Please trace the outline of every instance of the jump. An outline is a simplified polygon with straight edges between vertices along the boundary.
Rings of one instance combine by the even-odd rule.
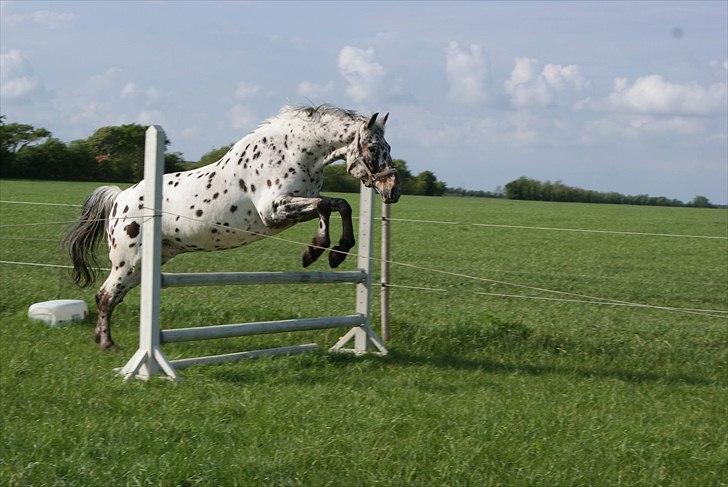
[[[396,203],[400,196],[400,185],[390,154],[390,147],[383,134],[388,115],[365,117],[353,111],[327,105],[315,107],[284,107],[279,114],[265,121],[254,131],[241,139],[217,162],[194,170],[164,175],[162,230],[162,262],[182,253],[236,248],[278,233],[298,223],[318,219],[319,223],[311,243],[302,254],[302,267],[310,266],[329,247],[328,263],[333,268],[339,266],[355,243],[350,205],[345,199],[321,196],[324,167],[336,161],[345,159],[347,172],[378,192],[385,203]],[[74,267],[72,280],[80,286],[90,286],[95,279],[94,254],[98,243],[105,235],[112,269],[96,295],[98,315],[93,337],[103,350],[114,346],[111,334],[111,315],[128,291],[139,284],[141,267],[141,225],[144,211],[143,186],[141,182],[123,191],[116,186],[103,186],[96,189],[86,201],[79,219],[70,230],[64,241]],[[338,212],[342,219],[342,235],[332,248],[329,233],[329,219],[332,212]]]

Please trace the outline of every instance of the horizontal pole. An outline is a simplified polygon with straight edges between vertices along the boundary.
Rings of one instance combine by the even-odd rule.
[[[161,341],[164,343],[190,341],[265,334],[322,329],[360,325],[366,323],[366,316],[359,314],[341,316],[298,319],[262,322],[257,322],[208,326],[161,330]]]
[[[314,351],[320,347],[315,343],[289,346],[267,349],[240,352],[216,355],[196,357],[184,359],[172,360],[170,363],[174,369],[183,369],[195,365],[202,365],[217,364],[238,361],[242,359],[252,359],[262,357],[278,355],[291,355]]]
[[[162,273],[162,287],[202,286],[217,285],[271,284],[314,283],[342,283],[347,282],[356,283],[363,282],[366,278],[366,274],[360,270],[355,271],[321,272],[220,272],[198,273]]]

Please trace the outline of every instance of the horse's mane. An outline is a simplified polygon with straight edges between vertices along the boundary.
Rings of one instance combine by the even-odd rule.
[[[281,108],[280,113],[267,121],[283,117],[299,117],[303,116],[307,118],[312,117],[319,119],[325,115],[330,115],[357,120],[365,120],[365,117],[354,110],[346,109],[330,104],[321,104],[316,106],[312,105],[299,105],[293,106],[287,105]]]

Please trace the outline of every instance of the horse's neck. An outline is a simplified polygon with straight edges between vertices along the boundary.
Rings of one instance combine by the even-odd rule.
[[[303,115],[293,117],[290,122],[294,127],[294,135],[301,138],[303,143],[307,145],[309,150],[323,157],[334,151],[349,145],[353,140],[361,122],[356,117],[344,114],[329,113],[316,117],[307,117]]]

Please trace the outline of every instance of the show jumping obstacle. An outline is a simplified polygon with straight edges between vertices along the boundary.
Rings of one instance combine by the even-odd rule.
[[[282,354],[295,354],[314,350],[319,347],[314,343],[168,361],[161,348],[164,343],[320,329],[351,327],[330,350],[336,352],[349,352],[359,355],[367,352],[383,355],[388,351],[371,327],[371,291],[372,277],[371,250],[373,242],[373,189],[361,185],[357,271],[317,272],[229,272],[207,273],[162,273],[162,234],[161,227],[165,134],[160,126],[150,126],[146,134],[144,169],[144,200],[147,211],[151,211],[142,224],[143,249],[142,254],[139,348],[125,366],[115,370],[127,380],[133,377],[144,379],[157,375],[163,375],[174,380],[178,379],[177,370],[197,364],[214,364],[249,358]],[[350,315],[171,329],[160,329],[161,288],[167,287],[221,285],[315,283],[340,283],[344,282],[356,283],[356,302],[355,313]],[[353,349],[343,347],[353,340]]]

